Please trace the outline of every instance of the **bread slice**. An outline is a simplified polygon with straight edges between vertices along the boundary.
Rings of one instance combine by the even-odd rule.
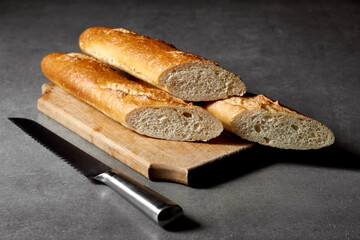
[[[239,76],[224,69],[215,62],[206,59],[194,54],[181,51],[171,45],[160,40],[147,37],[122,28],[114,29],[106,27],[92,27],[84,31],[79,38],[79,45],[82,51],[106,63],[115,68],[119,69],[170,93],[172,95],[188,101],[207,101],[220,99],[224,99],[230,96],[242,96],[246,91],[246,87]]]
[[[252,96],[247,94],[242,97],[233,97],[225,100],[221,100],[205,104],[205,109],[217,116],[223,124],[225,129],[247,140],[274,147],[286,149],[297,149],[301,150],[322,148],[331,145],[335,139],[334,135],[331,130],[321,123],[315,120],[305,116],[287,107],[280,105],[278,101],[275,102],[264,95],[258,95]]]
[[[202,108],[174,97],[162,90],[153,88],[149,88],[135,82],[129,80],[117,73],[108,66],[92,57],[78,53],[53,53],[46,56],[41,63],[42,70],[46,77],[69,93],[93,106],[108,116],[119,122],[123,125],[141,134],[152,137],[169,140],[184,141],[207,141],[219,135],[223,129],[221,122],[213,115]]]

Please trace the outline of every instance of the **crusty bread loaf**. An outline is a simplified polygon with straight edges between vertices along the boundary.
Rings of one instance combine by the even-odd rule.
[[[79,45],[82,51],[108,64],[113,67],[129,73],[134,76],[155,86],[168,92],[174,96],[189,101],[207,101],[220,99],[224,99],[230,96],[241,96],[246,92],[246,88],[239,76],[224,69],[215,62],[206,59],[194,54],[181,51],[169,44],[162,41],[144,36],[122,28],[114,29],[106,27],[92,27],[84,31],[79,38]]]
[[[46,56],[41,63],[42,70],[46,77],[66,91],[96,108],[123,125],[141,134],[156,138],[181,141],[206,141],[219,135],[223,129],[221,122],[213,115],[202,108],[174,97],[162,90],[153,88],[149,88],[135,82],[131,81],[120,75],[108,66],[92,57],[78,53],[53,53]]]
[[[319,122],[303,115],[272,100],[262,95],[254,95],[247,94],[242,97],[233,97],[225,100],[221,100],[204,104],[205,108],[219,118],[223,124],[225,129],[236,134],[242,138],[247,140],[274,147],[286,149],[297,149],[301,150],[312,149],[316,149],[331,145],[335,139],[333,133],[326,126]]]

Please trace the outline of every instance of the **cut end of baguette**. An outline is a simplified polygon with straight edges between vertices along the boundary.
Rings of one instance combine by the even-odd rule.
[[[155,107],[145,107],[132,111],[126,118],[126,122],[128,127],[141,134],[156,138],[177,141],[207,141],[220,135],[223,130],[223,127],[221,123],[215,116],[203,109],[195,106],[191,108],[178,106],[166,107],[159,106]]]
[[[259,143],[263,145],[285,149],[305,150],[322,148],[330,145],[334,143],[335,139],[334,135],[329,128],[317,121],[299,114],[280,112],[271,112],[264,110],[249,110],[235,117],[231,125],[234,133],[247,140]]]
[[[192,62],[176,66],[164,72],[160,77],[160,85],[166,86],[166,90],[173,95],[179,98],[189,101],[210,101],[220,99],[224,99],[231,96],[241,96],[245,94],[246,88],[240,77],[237,75],[228,71],[220,66],[206,62]]]

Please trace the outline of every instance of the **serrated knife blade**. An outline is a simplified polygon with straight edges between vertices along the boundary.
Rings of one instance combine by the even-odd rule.
[[[39,143],[60,157],[88,178],[92,178],[104,172],[111,170],[111,168],[75,146],[57,135],[51,131],[34,121],[28,119],[20,118],[9,118],[11,121]]]
[[[162,227],[182,216],[183,212],[182,208],[174,202],[148,188],[140,183],[128,177],[98,160],[38,123],[32,120],[23,118],[9,118],[13,123],[42,145],[60,157],[89,179],[99,181],[105,184],[117,192]]]

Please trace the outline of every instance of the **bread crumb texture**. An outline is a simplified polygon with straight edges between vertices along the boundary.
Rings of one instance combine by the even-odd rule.
[[[178,106],[164,107],[159,106],[157,107],[140,108],[127,115],[127,124],[141,134],[143,134],[157,138],[164,138],[169,140],[182,141],[207,141],[220,135],[223,130],[223,127],[221,123],[216,117],[205,110],[199,107],[194,106],[190,108],[188,106],[187,108]]]
[[[163,73],[160,77],[160,84],[166,86],[168,91],[179,98],[192,101],[210,101],[220,99],[224,99],[230,96],[241,96],[246,92],[246,88],[240,77],[215,64],[203,62],[192,62],[190,63],[182,64],[171,68]]]
[[[278,101],[274,101],[262,95],[247,97],[238,97],[225,100],[228,103],[241,106],[244,110],[234,118],[231,124],[234,133],[247,140],[257,142],[261,144],[279,148],[304,150],[309,149],[316,149],[328,146],[334,142],[335,138],[331,130],[321,123],[315,120],[305,116],[287,107],[280,105]]]

